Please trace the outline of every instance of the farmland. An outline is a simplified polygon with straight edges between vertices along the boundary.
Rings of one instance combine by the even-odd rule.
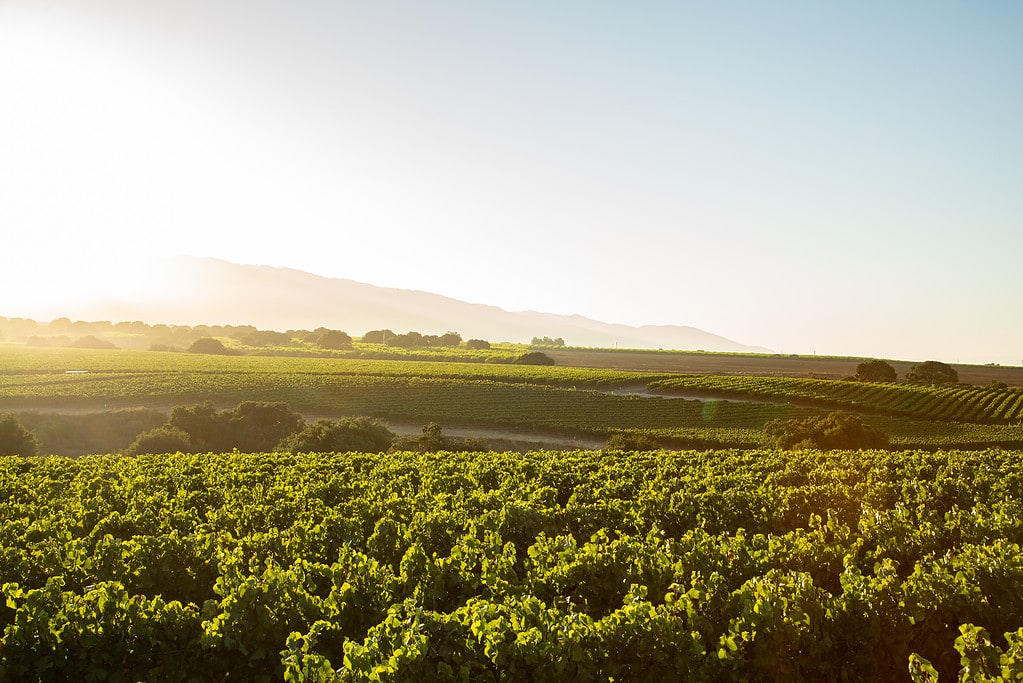
[[[0,583],[6,600],[0,607],[2,680],[219,680],[223,678],[309,680],[906,680],[910,665],[954,675],[963,659],[983,668],[1003,650],[1006,671],[1020,671],[1023,466],[1018,453],[730,452],[640,454],[579,452],[360,455],[224,454],[0,460]]]
[[[453,428],[485,427],[562,437],[569,435],[604,438],[616,433],[645,434],[670,447],[751,448],[764,445],[763,427],[770,421],[795,418],[835,408],[858,412],[892,436],[893,444],[908,448],[1023,446],[1023,430],[1020,426],[1023,394],[1015,388],[991,389],[962,385],[949,389],[796,378],[657,373],[622,370],[492,363],[255,356],[227,356],[158,352],[10,347],[0,347],[0,411],[97,411],[140,408],[169,411],[173,406],[211,401],[224,409],[245,400],[282,401],[309,418],[366,415],[397,421],[437,422]],[[705,401],[670,397],[672,393],[707,394]]]
[[[1023,508],[1023,430],[1018,387],[879,384],[786,374],[686,373],[616,367],[529,366],[498,362],[222,355],[0,345],[0,412],[12,412],[40,431],[44,451],[80,457],[0,457],[0,680],[275,680],[304,681],[527,680],[775,680],[952,681],[963,666],[992,678],[1023,673]],[[87,454],[122,451],[134,433],[161,424],[170,408],[205,403],[226,409],[250,401],[282,402],[308,419],[363,415],[398,422],[529,435],[533,444],[579,437],[599,442],[621,435],[650,440],[668,450],[533,450],[526,452],[253,453],[233,452],[125,456]],[[890,440],[890,450],[783,451],[765,448],[768,424],[825,415],[836,408],[855,414]],[[731,370],[748,367],[748,357],[734,357]]]

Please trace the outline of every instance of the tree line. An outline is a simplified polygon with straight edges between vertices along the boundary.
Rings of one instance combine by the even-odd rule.
[[[420,435],[398,436],[381,420],[365,416],[319,419],[310,423],[283,402],[243,401],[231,409],[218,410],[210,400],[204,403],[174,407],[164,423],[140,432],[127,447],[120,449],[125,455],[221,452],[357,452],[376,453],[391,450],[424,452],[447,451],[457,452],[487,450],[487,443],[479,439],[452,437],[444,434],[440,425],[432,422],[425,425]],[[4,413],[0,418],[0,455],[37,456],[42,452],[38,435],[14,415]],[[152,424],[151,411],[144,416]]]

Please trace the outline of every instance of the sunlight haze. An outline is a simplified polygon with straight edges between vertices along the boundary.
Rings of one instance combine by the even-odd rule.
[[[420,290],[501,308],[571,314],[627,325],[686,325],[774,351],[1019,365],[1023,360],[1023,3],[994,1],[983,3],[586,3],[181,1],[159,3],[122,0],[6,0],[0,4],[0,219],[4,238],[0,316],[40,317],[84,297],[146,287],[157,258],[181,254],[284,267],[384,286]]]

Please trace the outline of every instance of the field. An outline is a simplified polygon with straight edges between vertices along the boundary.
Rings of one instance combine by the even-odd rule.
[[[861,680],[906,681],[911,661],[954,676],[964,655],[979,669],[1006,648],[1005,670],[1021,672],[1023,551],[1023,464],[1018,453],[820,453],[738,452],[615,454],[578,452],[360,455],[223,454],[0,461],[0,577],[6,602],[1,611],[3,680],[221,680],[225,678],[306,680]]]
[[[533,445],[545,434],[553,445],[573,436],[596,440],[619,433],[644,434],[671,448],[756,448],[765,444],[764,426],[772,420],[794,418],[838,408],[858,412],[903,448],[1023,447],[1023,393],[1012,387],[1000,390],[964,386],[951,390],[903,385],[884,386],[842,381],[722,375],[685,375],[617,369],[409,360],[209,355],[159,352],[37,348],[0,346],[0,411],[85,412],[133,409],[168,411],[173,407],[210,401],[224,409],[245,400],[283,401],[308,418],[368,415],[404,424],[435,421],[458,433],[472,433],[473,428],[501,429],[505,437],[527,436]],[[103,450],[119,450],[132,441],[123,437]],[[57,439],[43,434],[44,447]],[[694,354],[717,359],[719,354]],[[671,398],[680,392],[690,398]]]
[[[623,352],[617,367],[528,366],[497,362],[217,355],[0,346],[0,412],[12,412],[39,434],[44,451],[77,457],[0,457],[0,681],[41,680],[538,681],[901,680],[955,680],[961,669],[980,681],[1023,675],[1023,434],[1018,387],[876,385],[793,372],[751,373],[790,360],[720,355]],[[306,418],[366,415],[415,426],[435,420],[450,434],[484,431],[542,445],[580,439],[598,444],[615,435],[651,438],[668,450],[531,450],[527,452],[255,453],[179,453],[130,457],[87,453],[122,451],[137,433],[161,424],[172,407],[208,402],[224,410],[244,401],[282,401]],[[891,450],[782,451],[765,448],[768,422],[823,415],[837,408],[852,412],[891,439]],[[717,362],[714,372],[679,371],[682,356]],[[644,370],[634,360],[642,356],[660,360]]]

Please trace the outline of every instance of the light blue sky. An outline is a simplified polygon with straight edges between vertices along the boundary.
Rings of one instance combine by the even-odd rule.
[[[1023,8],[1019,2],[420,2],[0,0],[0,221],[5,235],[2,316],[48,313],[41,301],[86,295],[85,279],[111,287],[139,281],[120,269],[156,252],[179,253],[290,267],[382,285],[425,290],[508,309],[576,313],[612,322],[689,325],[779,351],[1017,364],[1023,360]]]

